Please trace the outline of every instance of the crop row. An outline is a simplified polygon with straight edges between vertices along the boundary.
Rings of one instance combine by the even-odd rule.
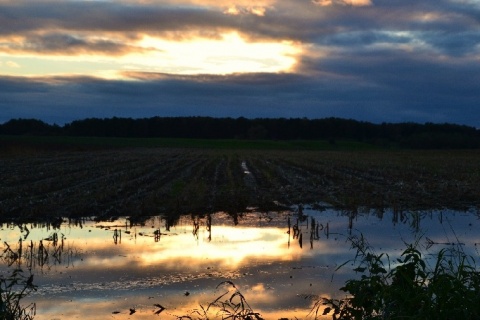
[[[461,209],[480,207],[480,154],[475,151],[459,151],[455,153],[436,151],[369,152],[259,151],[179,149],[129,149],[44,153],[33,155],[0,157],[0,212],[2,219],[17,218],[41,220],[63,217],[96,216],[104,218],[122,215],[130,216],[167,215],[173,216],[220,211],[243,212],[248,207],[257,207],[261,210],[272,210],[276,205],[327,204],[344,210],[355,210],[361,207],[382,209],[390,207],[397,210],[450,208]]]

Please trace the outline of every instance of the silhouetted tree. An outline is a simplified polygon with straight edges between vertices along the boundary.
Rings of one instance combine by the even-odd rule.
[[[224,139],[263,139],[286,140],[326,140],[330,141],[349,140],[361,141],[386,147],[391,146],[396,147],[429,149],[434,148],[480,148],[480,130],[472,127],[453,124],[413,123],[386,123],[376,124],[348,119],[332,118],[317,119],[297,118],[264,118],[248,119],[243,117],[237,118],[185,117],[157,117],[137,119],[116,117],[103,119],[91,118],[74,121],[61,127],[47,124],[39,120],[31,119],[14,119],[0,125],[0,134],[11,135],[55,135],[84,136],[119,137],[158,137],[181,138]]]
[[[11,135],[53,135],[61,133],[61,128],[56,125],[50,125],[39,120],[33,119],[12,119],[0,126],[0,134]]]

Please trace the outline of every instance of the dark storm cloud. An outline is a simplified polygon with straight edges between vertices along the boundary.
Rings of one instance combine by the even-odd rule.
[[[91,40],[83,38],[80,36],[74,36],[69,34],[53,33],[38,35],[28,35],[21,44],[15,43],[5,46],[5,50],[10,53],[22,53],[45,54],[62,54],[77,55],[86,53],[89,54],[93,54],[98,53],[106,55],[119,55],[128,53],[133,51],[140,52],[147,50],[144,48],[140,48],[123,44],[118,42],[107,40]]]
[[[144,81],[110,81],[91,78],[57,78],[53,80],[38,79],[26,82],[14,78],[1,81],[0,86],[4,89],[0,95],[0,123],[11,119],[11,106],[15,104],[17,117],[34,117],[61,124],[75,119],[89,117],[114,117],[188,116],[197,115],[224,117],[328,117],[333,116],[378,122],[386,121],[391,122],[407,121],[422,122],[455,122],[478,126],[478,111],[476,105],[479,68],[468,70],[467,66],[456,70],[453,65],[444,69],[431,64],[425,67],[423,61],[405,61],[403,65],[393,63],[389,65],[379,62],[372,56],[341,67],[342,59],[325,62],[323,68],[336,70],[336,75],[315,78],[291,74],[258,74],[223,76],[202,75],[192,76],[173,76],[158,74],[148,74],[143,76]],[[462,81],[462,86],[450,86],[451,81]],[[402,68],[418,68],[416,72],[410,73]],[[428,81],[433,76],[439,78],[437,82]],[[463,79],[466,74],[471,80]],[[349,76],[339,76],[343,72]],[[409,78],[410,83],[403,83]]]
[[[5,35],[42,30],[68,30],[76,33],[91,31],[108,33],[113,32],[122,32],[124,37],[130,35],[134,37],[136,33],[155,33],[168,32],[177,37],[188,36],[187,31],[214,37],[218,35],[218,30],[231,29],[239,30],[252,37],[265,37],[295,40],[313,43],[324,41],[323,37],[341,38],[351,36],[355,39],[355,33],[363,37],[379,32],[394,31],[425,32],[425,40],[447,49],[461,44],[465,48],[467,43],[478,44],[477,32],[480,13],[478,8],[474,7],[467,11],[464,4],[445,1],[380,1],[376,1],[374,5],[347,9],[343,6],[318,6],[308,1],[302,2],[290,1],[278,1],[272,8],[268,8],[265,16],[249,15],[225,15],[222,7],[213,7],[160,5],[154,3],[139,5],[124,3],[91,1],[85,2],[74,1],[62,2],[53,1],[17,2],[0,4],[0,33]]]
[[[454,33],[450,32],[450,33],[435,31],[437,32],[426,33],[420,37],[440,52],[447,55],[456,56],[460,56],[471,53],[480,53],[480,32],[476,31],[470,31]]]
[[[322,45],[333,46],[347,47],[347,48],[351,47],[366,46],[375,44],[380,43],[400,44],[411,43],[413,39],[407,35],[396,35],[387,33],[383,31],[369,30],[367,31],[355,31],[329,35],[325,36],[321,41],[317,42]]]
[[[180,31],[195,27],[212,27],[226,25],[229,20],[221,11],[216,11],[206,8],[164,6],[152,5],[132,5],[112,2],[46,1],[24,2],[20,1],[9,4],[0,4],[0,33],[5,35],[38,30],[53,30],[58,29],[76,31],[123,32],[137,32]]]

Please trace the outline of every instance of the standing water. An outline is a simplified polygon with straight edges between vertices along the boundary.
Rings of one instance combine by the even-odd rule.
[[[234,284],[252,308],[266,319],[295,318],[306,319],[317,297],[341,297],[342,293],[338,290],[348,278],[354,277],[349,263],[336,271],[337,267],[355,256],[355,250],[350,249],[349,236],[363,234],[375,251],[388,253],[390,257],[398,256],[405,247],[405,243],[412,243],[419,239],[420,248],[427,258],[443,248],[454,246],[477,258],[480,237],[476,231],[480,227],[479,214],[475,212],[438,211],[401,213],[391,212],[341,212],[330,209],[322,210],[305,209],[295,212],[246,213],[236,216],[220,213],[202,216],[184,216],[172,227],[161,217],[153,217],[140,224],[132,224],[127,217],[105,222],[96,222],[92,219],[65,221],[55,227],[37,224],[3,225],[0,234],[4,248],[0,270],[5,277],[15,268],[21,268],[28,276],[31,272],[39,289],[21,303],[36,303],[36,319],[156,319],[158,314],[163,319],[175,319],[180,316],[195,315],[228,290],[222,283]]]

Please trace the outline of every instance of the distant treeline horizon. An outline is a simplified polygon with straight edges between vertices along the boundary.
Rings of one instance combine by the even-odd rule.
[[[480,130],[470,126],[446,123],[441,124],[431,123],[422,124],[409,122],[399,123],[385,123],[377,124],[349,119],[335,118],[310,119],[302,118],[260,118],[250,119],[242,117],[236,118],[190,117],[157,117],[133,119],[113,117],[114,118],[90,118],[73,121],[62,126],[49,124],[37,119],[12,119],[0,125],[0,135],[7,135],[102,137],[145,138],[177,138],[200,139],[239,139],[262,140],[327,140],[333,144],[338,140],[350,140],[368,143],[384,147],[392,147],[426,149],[443,149],[480,148]]]

